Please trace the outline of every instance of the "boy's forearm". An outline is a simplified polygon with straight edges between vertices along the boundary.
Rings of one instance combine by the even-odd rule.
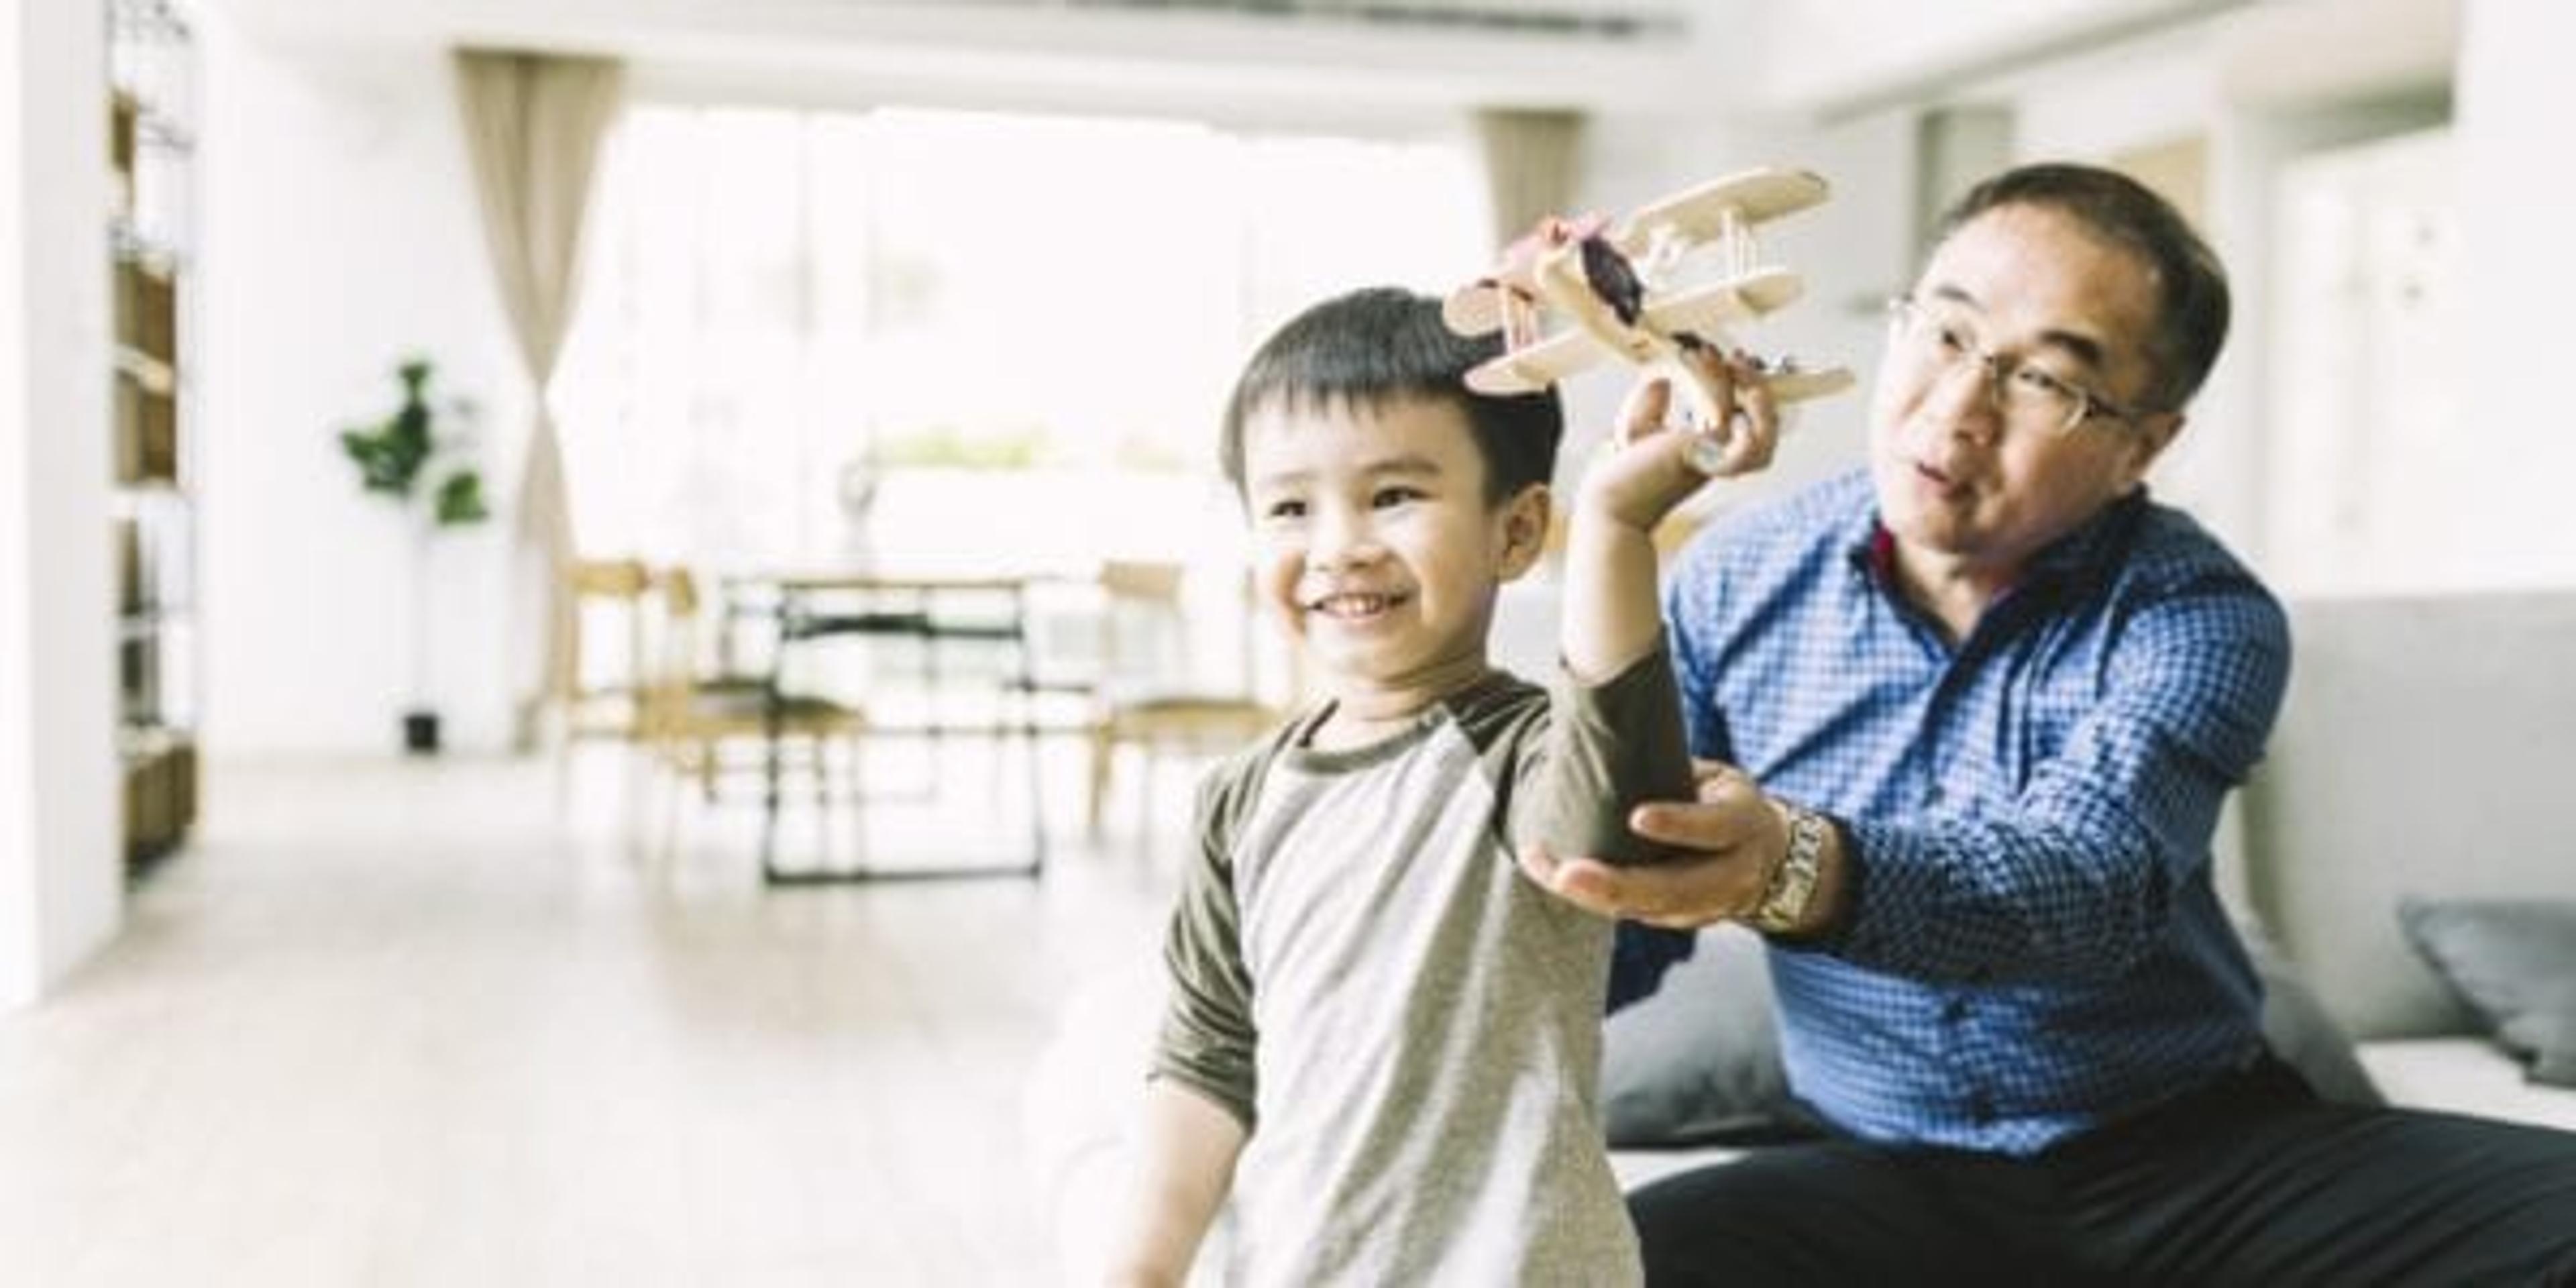
[[[1591,685],[1606,682],[1652,651],[1660,638],[1661,620],[1657,589],[1658,559],[1651,532],[1594,504],[1581,503],[1570,517],[1565,563],[1560,645],[1566,667],[1577,680]]]
[[[1211,1099],[1170,1078],[1157,1078],[1148,1084],[1134,1188],[1105,1273],[1106,1283],[1132,1288],[1179,1285],[1185,1281],[1204,1236],[1229,1191],[1235,1163],[1247,1138],[1241,1123]]]

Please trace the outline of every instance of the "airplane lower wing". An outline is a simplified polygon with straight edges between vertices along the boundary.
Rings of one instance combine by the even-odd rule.
[[[1667,336],[1694,334],[1713,342],[1730,325],[1753,321],[1796,300],[1803,293],[1803,281],[1791,269],[1768,267],[1731,279],[1689,288],[1649,302],[1644,313],[1646,323]]]
[[[1467,373],[1466,384],[1475,392],[1491,395],[1523,394],[1541,391],[1560,379],[1595,365],[1605,359],[1607,353],[1592,337],[1578,329],[1568,329],[1524,348],[1502,354],[1478,365]]]
[[[1846,368],[1836,367],[1809,371],[1786,371],[1767,375],[1762,378],[1776,405],[1782,406],[1842,392],[1855,386],[1857,382],[1853,373]]]

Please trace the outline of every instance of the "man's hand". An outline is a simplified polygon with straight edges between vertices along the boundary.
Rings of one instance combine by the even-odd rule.
[[[1750,913],[1761,903],[1772,873],[1785,855],[1789,838],[1781,816],[1750,777],[1731,766],[1713,762],[1696,763],[1696,801],[1647,803],[1631,812],[1630,827],[1640,836],[1683,852],[1673,859],[1649,865],[1616,866],[1592,858],[1552,856],[1535,847],[1520,854],[1521,869],[1545,889],[1596,914],[1672,929],[1692,929]]]

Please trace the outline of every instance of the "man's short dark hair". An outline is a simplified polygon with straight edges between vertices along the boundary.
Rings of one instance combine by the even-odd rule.
[[[2151,410],[2179,411],[2200,388],[2223,346],[2230,320],[2230,294],[2224,267],[2176,207],[2137,181],[2110,169],[2067,163],[2039,163],[2012,169],[1981,182],[1949,209],[1937,229],[1936,247],[1968,222],[1997,207],[2020,205],[2056,210],[2142,258],[2155,276],[2160,310],[2147,344],[2154,376],[2141,401]]]
[[[1530,485],[1550,482],[1564,423],[1562,405],[1553,387],[1529,395],[1489,396],[1470,392],[1464,382],[1466,371],[1503,351],[1500,336],[1459,337],[1441,321],[1439,301],[1398,288],[1361,289],[1315,304],[1284,324],[1254,352],[1237,382],[1224,414],[1219,458],[1226,477],[1241,494],[1245,486],[1243,437],[1248,419],[1263,410],[1308,411],[1376,408],[1411,399],[1450,403],[1463,411],[1486,467],[1486,503],[1501,504]]]

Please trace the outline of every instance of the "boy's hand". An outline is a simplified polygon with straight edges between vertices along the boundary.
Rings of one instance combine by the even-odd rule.
[[[1577,506],[1647,532],[1709,479],[1757,471],[1769,463],[1777,446],[1777,412],[1751,358],[1729,358],[1704,344],[1687,344],[1681,360],[1705,403],[1674,422],[1672,377],[1659,375],[1642,380],[1626,397],[1604,456],[1587,473],[1578,496]]]

